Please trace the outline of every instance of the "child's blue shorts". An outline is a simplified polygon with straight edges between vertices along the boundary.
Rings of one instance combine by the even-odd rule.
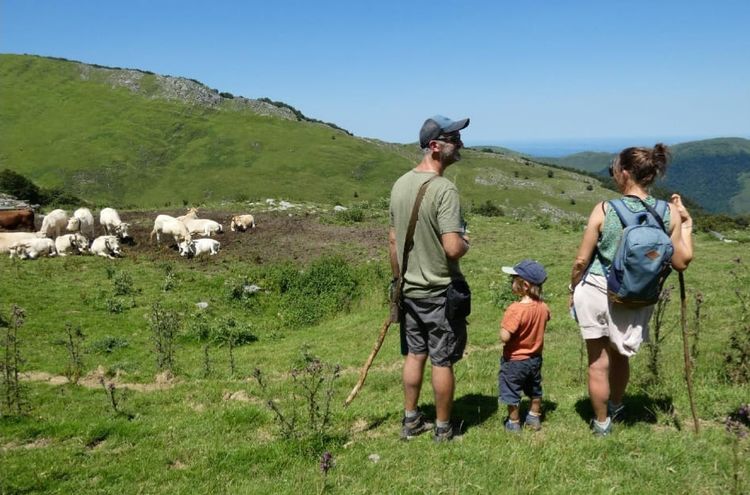
[[[542,356],[533,356],[527,359],[508,361],[502,358],[500,360],[500,371],[498,375],[499,388],[500,392],[500,402],[509,405],[517,406],[520,402],[522,392],[530,398],[539,398],[543,397],[541,367],[542,369]]]

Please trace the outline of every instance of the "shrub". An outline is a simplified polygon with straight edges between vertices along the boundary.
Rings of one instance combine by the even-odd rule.
[[[42,199],[41,195],[40,188],[29,179],[24,176],[9,169],[5,169],[0,172],[0,191],[13,196],[18,199],[27,201],[30,203],[41,203]]]
[[[488,217],[499,217],[505,215],[503,209],[498,206],[490,200],[486,200],[485,202],[476,207],[472,209],[473,213],[483,216]]]
[[[348,309],[358,287],[354,271],[345,260],[339,257],[331,257],[318,259],[306,271],[284,270],[279,281],[279,289],[284,296],[282,302],[283,314],[287,323],[294,325],[313,325],[326,317],[339,311]]]
[[[118,349],[127,347],[129,345],[128,340],[121,338],[108,335],[90,343],[88,348],[90,352],[104,354],[108,354]]]

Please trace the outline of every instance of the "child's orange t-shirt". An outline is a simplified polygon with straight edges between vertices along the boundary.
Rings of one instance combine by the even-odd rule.
[[[551,318],[548,306],[543,301],[535,301],[527,303],[513,302],[506,310],[501,323],[501,327],[511,334],[511,339],[505,343],[503,354],[504,360],[522,360],[542,353],[546,324]]]

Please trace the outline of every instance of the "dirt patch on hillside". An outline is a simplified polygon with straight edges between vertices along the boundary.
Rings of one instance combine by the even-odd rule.
[[[154,383],[128,383],[124,380],[124,376],[119,373],[113,377],[107,377],[105,370],[102,366],[98,366],[96,370],[79,379],[78,385],[91,389],[103,387],[102,380],[105,385],[112,384],[118,388],[123,389],[128,389],[143,392],[148,392],[171,389],[179,381],[169,372],[164,372],[156,375]],[[69,383],[68,377],[60,375],[53,375],[52,373],[31,371],[20,374],[20,379],[24,381],[37,382],[43,382],[57,386]]]
[[[195,263],[211,263],[223,260],[239,261],[256,264],[272,263],[282,261],[308,262],[324,255],[340,255],[351,261],[360,261],[382,259],[387,251],[387,228],[381,224],[367,223],[350,226],[324,223],[318,214],[271,212],[254,214],[257,226],[255,230],[244,232],[233,232],[229,229],[231,218],[236,212],[201,209],[198,214],[200,218],[212,219],[222,224],[225,233],[214,236],[221,244],[221,252],[215,257],[204,256]],[[180,258],[172,240],[163,238],[160,247],[154,240],[152,245],[149,240],[155,217],[160,213],[176,216],[184,214],[185,210],[169,210],[157,212],[121,212],[122,220],[131,224],[130,233],[134,239],[134,244],[122,246],[126,257],[131,254],[165,260]]]

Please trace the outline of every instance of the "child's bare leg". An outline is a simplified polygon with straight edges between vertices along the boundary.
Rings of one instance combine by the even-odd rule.
[[[508,405],[508,415],[509,419],[513,422],[517,422],[520,421],[519,406],[520,405]]]
[[[542,414],[541,413],[542,398],[532,398],[530,408],[530,412],[534,415],[538,416]]]

